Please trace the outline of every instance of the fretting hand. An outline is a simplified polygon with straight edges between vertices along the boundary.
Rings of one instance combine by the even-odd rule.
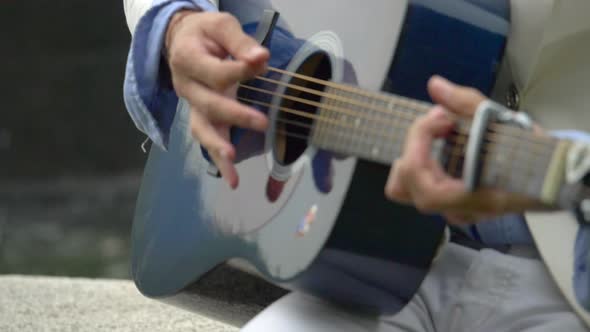
[[[506,193],[498,190],[482,189],[473,193],[466,191],[463,182],[446,174],[442,167],[431,155],[432,144],[435,139],[444,137],[451,133],[454,126],[454,117],[472,117],[480,103],[486,98],[477,90],[456,85],[440,77],[434,77],[429,81],[428,90],[433,100],[440,105],[434,107],[428,114],[418,119],[410,129],[406,141],[403,155],[397,160],[392,168],[388,182],[385,189],[385,193],[388,198],[394,201],[415,206],[424,213],[437,213],[442,214],[452,223],[471,223],[497,216],[515,212],[521,212],[539,206],[536,202],[521,196]]]
[[[208,13],[193,11],[181,11],[173,17],[168,27],[165,44],[167,56],[172,75],[173,86],[178,95],[186,99],[191,106],[190,123],[193,136],[206,148],[224,178],[233,189],[238,186],[239,178],[233,162],[236,154],[235,148],[230,141],[230,126],[236,126],[261,131],[265,130],[268,125],[268,121],[265,115],[236,101],[235,96],[238,82],[249,79],[265,71],[269,57],[269,51],[258,45],[256,41],[244,33],[237,19],[229,14],[223,13]]]

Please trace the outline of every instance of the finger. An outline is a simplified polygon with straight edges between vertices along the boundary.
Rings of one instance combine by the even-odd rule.
[[[415,171],[412,175],[401,177],[404,185],[410,193],[412,200],[416,208],[421,211],[427,213],[447,211],[455,207],[463,205],[469,194],[465,189],[463,183],[459,180],[457,180],[447,177],[441,179],[436,177],[434,173],[428,169],[420,169]]]
[[[193,136],[200,142],[207,151],[223,177],[232,189],[237,188],[239,181],[238,174],[233,162],[235,158],[235,150],[229,141],[229,128],[227,128],[227,134],[221,132],[212,126],[205,117],[196,110],[192,110],[191,115],[191,128]]]
[[[205,25],[205,31],[206,35],[216,41],[236,59],[245,61],[251,64],[258,65],[268,61],[269,55],[268,50],[258,44],[256,40],[245,34],[238,20],[230,14],[225,13],[212,16],[213,23]]]
[[[481,189],[472,194],[467,204],[474,210],[481,214],[490,215],[502,215],[510,213],[517,213],[529,209],[534,208],[536,204],[536,201],[522,195],[518,195],[495,189],[489,189]]]
[[[435,102],[443,106],[455,114],[467,117],[472,117],[477,109],[480,103],[487,99],[480,92],[475,89],[457,85],[439,76],[433,76],[428,83],[428,90],[430,95]]]
[[[404,190],[410,194],[411,200],[417,208],[425,212],[440,211],[464,198],[465,190],[460,180],[455,180],[445,174],[431,157],[432,145],[434,139],[448,135],[454,126],[453,122],[442,107],[436,107],[424,117],[420,118],[410,129],[404,150],[404,154],[399,164],[399,179]]]
[[[410,193],[403,187],[402,181],[400,179],[399,162],[395,161],[390,171],[389,177],[385,187],[385,195],[389,200],[404,204],[412,204]]]
[[[454,126],[454,121],[448,115],[444,108],[436,105],[427,115],[418,119],[410,128],[405,144],[402,160],[408,160],[412,167],[426,167],[430,165],[432,158],[431,154],[433,141],[438,138],[447,136],[452,130]]]
[[[266,116],[260,112],[250,107],[244,105],[229,97],[222,95],[207,88],[198,83],[192,81],[186,82],[180,90],[182,96],[188,100],[189,104],[193,106],[210,121],[215,124],[221,124],[232,125],[244,128],[260,131],[266,130],[268,123]]]
[[[246,81],[263,72],[266,68],[260,68],[252,66],[245,62],[241,61],[236,61],[228,59],[221,59],[214,56],[202,55],[204,56],[195,57],[190,61],[183,63],[182,69],[186,75],[216,91],[222,91],[242,81]]]

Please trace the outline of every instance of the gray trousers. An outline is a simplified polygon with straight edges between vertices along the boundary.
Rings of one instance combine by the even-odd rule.
[[[454,244],[448,244],[434,264],[432,269],[414,298],[401,312],[393,316],[371,317],[356,312],[352,312],[312,297],[297,293],[292,293],[273,304],[243,328],[241,332],[254,332],[279,331],[283,332],[348,331],[369,331],[390,332],[401,331],[424,332],[428,331],[451,332],[497,332],[501,331],[568,332],[587,331],[583,324],[572,311],[560,293],[540,260],[503,254],[492,250],[477,251]]]

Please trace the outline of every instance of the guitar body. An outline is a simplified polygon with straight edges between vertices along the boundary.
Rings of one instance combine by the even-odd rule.
[[[152,148],[146,168],[137,206],[133,228],[132,274],[139,290],[147,296],[208,314],[217,303],[211,287],[240,296],[230,296],[237,304],[247,302],[250,294],[272,300],[284,293],[277,288],[264,295],[256,282],[236,284],[234,277],[246,270],[286,289],[303,291],[332,300],[389,314],[399,311],[414,295],[426,274],[444,236],[445,224],[440,218],[422,215],[413,209],[392,203],[384,199],[383,190],[389,171],[388,166],[331,153],[288,137],[280,138],[277,124],[266,134],[238,130],[233,133],[240,161],[236,164],[241,178],[239,188],[233,192],[215,173],[199,145],[190,134],[188,105],[180,102],[170,136],[168,151]],[[221,2],[225,10],[261,14],[263,9],[271,8],[281,12],[281,19],[271,41],[272,66],[377,91],[381,90],[416,99],[428,100],[425,85],[432,74],[443,75],[457,82],[491,93],[503,53],[508,25],[508,5],[506,0],[408,1],[374,0],[370,4],[357,0],[332,0],[310,1],[272,0],[258,6],[249,1]],[[260,110],[267,112],[271,121],[277,119],[276,108],[282,104],[280,97],[274,96],[267,101],[276,106]],[[246,31],[254,32],[257,23],[241,16]],[[215,272],[228,267],[227,263],[236,268],[229,276]],[[288,82],[288,78],[277,76],[277,80]]]

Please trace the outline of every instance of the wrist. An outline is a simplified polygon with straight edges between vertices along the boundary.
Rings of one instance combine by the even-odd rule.
[[[168,24],[167,29],[165,34],[164,45],[162,52],[165,58],[168,58],[169,50],[171,46],[174,35],[178,29],[178,27],[185,18],[191,14],[197,13],[202,11],[199,9],[182,9],[175,13],[171,18]]]

